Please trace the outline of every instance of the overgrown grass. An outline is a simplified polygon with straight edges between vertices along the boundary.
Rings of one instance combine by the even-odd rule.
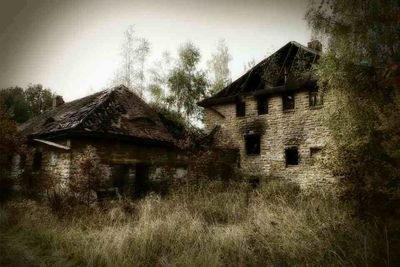
[[[216,182],[203,183],[195,185],[184,185],[174,189],[165,199],[153,194],[137,201],[116,201],[90,208],[84,207],[62,214],[55,214],[47,207],[31,201],[14,201],[2,206],[0,210],[0,266],[75,266],[79,265],[102,266],[345,266],[388,265],[388,260],[396,262],[396,249],[380,224],[358,220],[352,217],[347,206],[337,200],[332,193],[321,191],[305,194],[290,184],[274,181],[253,192],[244,184],[231,184]]]

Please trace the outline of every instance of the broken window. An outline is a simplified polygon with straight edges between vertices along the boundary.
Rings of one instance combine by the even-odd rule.
[[[252,134],[250,135],[246,135],[245,138],[245,142],[246,154],[249,155],[259,155],[260,153],[260,135],[256,134]]]
[[[285,151],[286,166],[297,165],[298,165],[299,161],[299,157],[298,148],[296,147],[289,147],[291,148],[286,148]]]
[[[268,112],[268,100],[267,96],[263,95],[264,96],[259,96],[257,99],[257,105],[258,115],[267,114]]]
[[[309,105],[310,107],[314,107],[321,106],[323,103],[322,95],[321,92],[319,92],[318,88],[309,92]]]
[[[284,94],[282,97],[283,110],[293,110],[295,107],[295,98],[294,93],[287,93],[289,94]]]
[[[245,102],[241,101],[236,103],[236,117],[244,117],[246,112],[246,109]]]
[[[35,151],[33,158],[33,162],[32,167],[33,171],[39,171],[41,169],[42,163],[42,153],[38,151],[36,153]]]

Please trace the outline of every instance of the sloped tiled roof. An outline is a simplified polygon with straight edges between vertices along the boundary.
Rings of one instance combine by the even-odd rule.
[[[124,86],[119,86],[114,88],[102,91],[74,101],[66,103],[58,107],[49,110],[40,115],[35,117],[20,125],[19,129],[21,133],[29,138],[46,137],[52,137],[60,135],[89,135],[122,137],[129,140],[146,140],[173,143],[174,139],[160,119],[157,113],[137,95]]]
[[[239,96],[250,94],[271,94],[300,89],[306,87],[315,86],[317,78],[312,73],[312,64],[317,62],[320,56],[320,52],[316,50],[306,47],[294,41],[291,41],[267,58],[263,60],[236,80],[219,92],[212,96],[201,101],[197,104],[204,107],[222,103],[232,102],[237,100]]]

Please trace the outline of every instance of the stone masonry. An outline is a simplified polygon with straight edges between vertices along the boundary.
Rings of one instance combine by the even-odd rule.
[[[283,110],[282,94],[273,94],[268,96],[268,114],[258,115],[256,98],[252,95],[243,96],[241,100],[245,102],[245,117],[236,117],[236,103],[230,103],[215,105],[205,108],[204,124],[207,131],[211,131],[216,125],[220,125],[224,134],[230,137],[240,150],[240,165],[244,173],[266,177],[288,178],[306,186],[311,184],[332,181],[331,176],[316,166],[314,158],[319,157],[329,137],[329,132],[321,123],[321,114],[325,105],[315,107],[309,105],[309,94],[308,90],[295,91],[295,108],[291,110]],[[258,132],[260,136],[260,155],[247,155],[245,145],[245,135]],[[285,160],[285,148],[296,147],[298,151],[298,165],[287,166]]]

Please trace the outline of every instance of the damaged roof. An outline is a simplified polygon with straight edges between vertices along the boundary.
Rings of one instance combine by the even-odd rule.
[[[49,138],[63,135],[86,136],[84,135],[101,137],[106,136],[119,137],[129,140],[144,140],[169,143],[173,143],[174,139],[160,119],[159,115],[146,103],[134,93],[124,86],[120,86],[105,90],[71,102],[65,103],[29,120],[18,127],[22,134],[30,138],[44,137]]]
[[[302,45],[294,41],[291,41],[267,58],[263,60],[239,78],[223,89],[214,95],[199,102],[198,105],[205,107],[220,104],[232,102],[239,100],[242,95],[252,95],[272,94],[312,87],[316,85],[317,78],[312,72],[312,65],[317,62],[320,56],[319,51]]]

